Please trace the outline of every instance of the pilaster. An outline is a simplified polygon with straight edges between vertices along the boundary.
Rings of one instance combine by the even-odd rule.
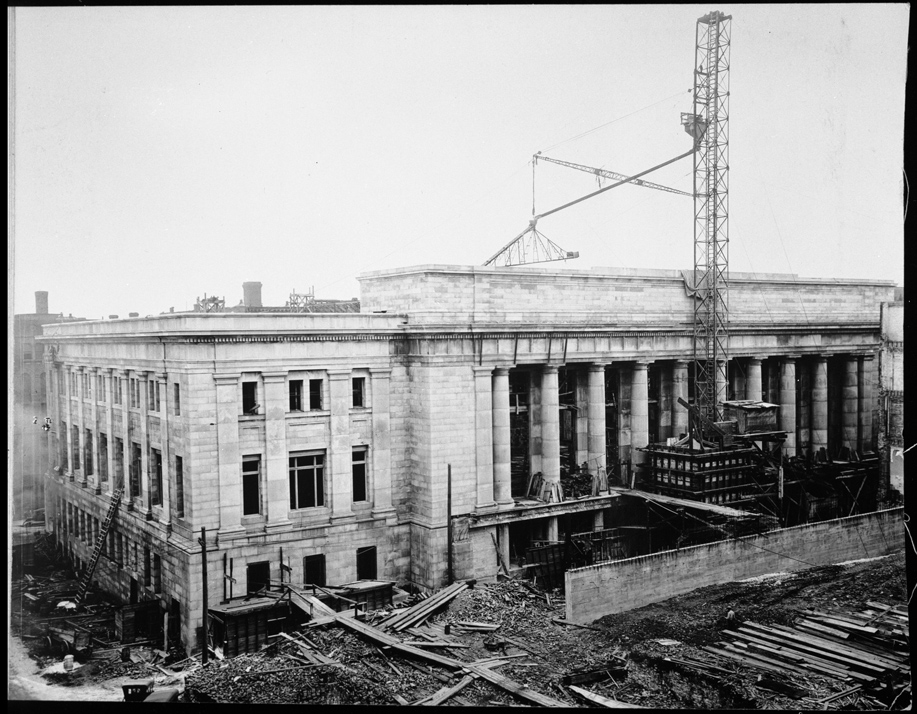
[[[348,369],[328,370],[330,394],[330,421],[331,445],[329,457],[331,482],[331,519],[333,523],[356,518],[352,510],[352,440],[350,430],[350,410],[352,403],[352,372]]]
[[[372,420],[371,467],[373,509],[372,513],[374,517],[394,518],[395,510],[393,505],[392,482],[390,417],[391,411],[391,368],[370,368],[372,399]]]
[[[216,384],[217,429],[219,488],[220,536],[224,538],[230,538],[245,532],[241,524],[242,496],[238,417],[241,412],[239,401],[239,384],[241,373],[218,373],[213,376]]]
[[[286,413],[289,403],[286,391],[287,379],[287,371],[262,373],[264,389],[265,435],[266,442],[265,459],[265,476],[266,530],[284,528],[290,525],[289,514],[289,465],[286,441]]]

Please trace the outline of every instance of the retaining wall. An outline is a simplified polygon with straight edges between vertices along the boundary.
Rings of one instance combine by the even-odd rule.
[[[584,624],[606,615],[634,609],[706,586],[778,572],[796,571],[811,567],[886,555],[904,547],[902,518],[903,507],[850,517],[782,529],[759,535],[695,546],[570,570],[566,574],[566,619]]]

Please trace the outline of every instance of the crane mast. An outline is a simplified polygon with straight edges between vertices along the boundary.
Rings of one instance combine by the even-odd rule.
[[[686,131],[694,137],[697,149],[694,155],[694,286],[696,293],[693,325],[693,355],[695,403],[700,415],[711,421],[719,420],[719,404],[726,400],[727,366],[729,345],[728,286],[728,118],[731,17],[716,10],[698,19],[696,27],[696,45],[693,100],[693,114],[682,114],[682,122]]]

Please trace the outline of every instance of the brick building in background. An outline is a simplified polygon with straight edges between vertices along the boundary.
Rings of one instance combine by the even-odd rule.
[[[95,579],[124,601],[156,600],[181,623],[175,634],[189,648],[199,647],[203,610],[198,533],[207,528],[210,604],[221,599],[224,556],[235,560],[236,592],[254,591],[268,581],[341,583],[369,577],[440,588],[451,556],[454,578],[495,578],[501,563],[513,565],[531,542],[614,526],[620,494],[613,489],[546,502],[529,499],[530,478],[537,472],[549,486],[580,464],[607,469],[610,484],[628,483],[647,445],[687,432],[687,413],[676,400],[691,395],[693,299],[681,272],[664,270],[499,268],[422,266],[363,274],[359,313],[307,314],[261,309],[259,283],[247,283],[243,312],[183,313],[47,327],[42,338],[52,428],[46,506],[56,539],[78,564],[89,558],[116,483],[126,490]],[[780,404],[788,454],[874,449],[881,305],[893,300],[894,284],[886,281],[828,280],[732,273],[730,277],[730,398],[762,400]]]
[[[35,312],[15,314],[13,326],[13,378],[12,391],[14,416],[12,422],[10,447],[13,490],[12,512],[14,521],[25,518],[29,512],[44,507],[43,491],[44,475],[48,465],[47,439],[42,427],[48,415],[47,388],[42,345],[35,341],[42,333],[42,326],[51,323],[67,323],[85,320],[61,314],[50,314],[48,308],[48,291],[36,291],[35,296]]]

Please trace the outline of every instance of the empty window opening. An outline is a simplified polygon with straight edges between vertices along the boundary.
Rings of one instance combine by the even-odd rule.
[[[324,454],[303,454],[289,457],[290,505],[291,510],[322,506],[324,505]]]
[[[151,486],[151,503],[154,505],[162,505],[163,478],[162,459],[160,450],[156,449],[151,449],[150,458]]]
[[[326,586],[325,573],[325,558],[324,554],[307,555],[303,560],[304,578],[305,584],[311,585]]]
[[[311,379],[309,382],[309,390],[310,410],[321,410],[323,407],[322,393],[323,389],[323,379]]]
[[[141,490],[141,482],[142,454],[140,445],[132,442],[132,451],[130,465],[130,489],[132,498],[140,497],[142,495]]]
[[[176,485],[175,504],[176,514],[179,518],[184,517],[184,480],[183,457],[176,455]]]
[[[257,382],[243,382],[242,386],[243,394],[243,413],[246,415],[253,415],[258,413],[259,405],[257,402]]]
[[[366,461],[367,452],[365,447],[361,447],[352,449],[352,472],[353,494],[353,501],[358,502],[367,501],[367,476]]]
[[[352,407],[365,407],[365,377],[352,377],[353,396]]]
[[[154,553],[152,557],[152,568],[153,588],[155,593],[161,593],[162,589],[161,566],[161,559],[159,555]]]
[[[262,589],[270,589],[270,566],[268,561],[253,563],[247,564],[247,594],[254,593]]]
[[[257,515],[261,513],[260,497],[261,457],[258,455],[253,456],[244,456],[242,465],[243,495],[243,515]]]
[[[173,395],[174,413],[176,416],[181,415],[181,408],[180,385],[177,383],[173,383]]]
[[[377,577],[376,546],[370,546],[368,547],[358,548],[356,552],[357,570],[357,579],[362,580],[366,579],[373,580]]]

